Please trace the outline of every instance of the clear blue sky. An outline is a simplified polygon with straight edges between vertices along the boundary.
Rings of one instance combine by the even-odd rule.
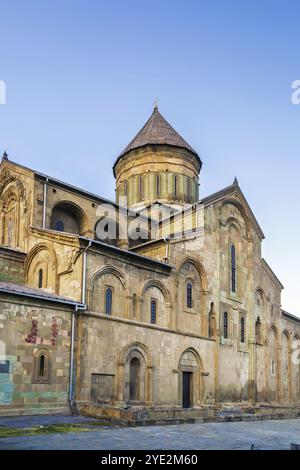
[[[114,181],[111,168],[117,156],[150,115],[154,100],[159,97],[159,110],[201,155],[203,162],[200,193],[204,196],[230,184],[236,176],[266,236],[263,246],[263,255],[284,284],[283,307],[300,316],[299,285],[299,199],[300,107],[291,103],[291,82],[300,78],[299,46],[300,42],[300,2],[291,0],[227,1],[107,0],[56,0],[32,1],[0,0],[1,35],[0,40],[0,78],[7,84],[7,105],[0,105],[0,147],[7,150],[12,160],[114,199]]]

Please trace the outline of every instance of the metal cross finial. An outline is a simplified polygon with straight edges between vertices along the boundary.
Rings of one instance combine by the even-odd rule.
[[[154,102],[154,109],[158,109],[158,103],[159,99],[156,99]]]

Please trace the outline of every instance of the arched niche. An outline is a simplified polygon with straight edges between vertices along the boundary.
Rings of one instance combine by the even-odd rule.
[[[288,332],[284,330],[281,335],[281,383],[282,397],[281,397],[284,402],[288,402],[290,399],[290,379],[291,379],[290,375],[291,371],[290,362],[290,336]]]
[[[87,217],[83,210],[78,206],[72,202],[68,201],[61,201],[54,206],[51,211],[50,228],[54,230],[74,234],[84,235],[85,233],[89,231],[89,225]]]
[[[128,292],[127,285],[124,274],[118,269],[113,266],[106,266],[95,272],[91,279],[90,283],[88,301],[90,310],[104,314],[105,314],[106,296],[107,289],[110,289],[112,294],[111,305],[111,315],[123,318],[127,316],[127,302]]]
[[[142,299],[141,304],[141,311],[140,318],[142,322],[147,323],[151,323],[151,306],[152,300],[156,302],[156,322],[159,326],[170,327],[170,294],[168,290],[164,284],[160,281],[156,280],[149,280],[144,285],[141,292],[140,297]]]
[[[57,259],[55,251],[52,245],[43,244],[39,244],[32,249],[27,256],[25,266],[25,279],[28,286],[37,288],[41,287],[55,293],[58,293],[57,263]],[[40,286],[41,279],[43,284]]]
[[[277,329],[275,325],[271,325],[269,329],[268,336],[268,357],[267,366],[268,388],[268,401],[273,402],[278,401],[279,393],[279,369],[278,346],[278,334]]]
[[[177,269],[177,294],[176,324],[179,329],[185,331],[198,331],[199,334],[207,336],[209,327],[208,326],[209,319],[207,314],[209,308],[207,304],[207,298],[208,286],[207,279],[204,268],[198,259],[188,256],[180,258]],[[189,295],[189,285],[192,289],[192,297],[191,306],[190,308],[188,299]]]
[[[22,202],[24,199],[24,188],[22,182],[13,177],[11,177],[3,181],[0,193],[0,244],[16,248],[20,247],[20,232],[22,224],[24,224],[24,218],[22,219],[24,212],[24,205]]]
[[[122,351],[119,358],[118,369],[117,392],[118,401],[137,405],[152,404],[152,363],[149,352],[146,346],[137,342],[126,346]]]

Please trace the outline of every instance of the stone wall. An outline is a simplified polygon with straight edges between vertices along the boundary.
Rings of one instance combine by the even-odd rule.
[[[25,260],[26,254],[17,250],[12,249],[7,247],[0,247],[0,281],[10,282],[17,284],[24,284],[24,276]]]
[[[109,382],[111,386],[110,392],[105,388],[105,397],[101,402],[109,402],[113,404],[119,404],[130,401],[128,388],[130,379],[129,363],[132,358],[137,357],[140,362],[140,377],[141,389],[138,404],[143,404],[161,406],[182,406],[182,370],[189,370],[193,372],[193,379],[192,401],[194,406],[212,402],[214,398],[214,341],[198,337],[194,335],[186,335],[162,329],[157,326],[112,318],[87,313],[80,316],[79,337],[81,351],[78,362],[77,395],[80,402],[89,402],[95,396],[93,392],[95,388],[92,378],[93,374],[104,375],[112,377]],[[189,356],[185,358],[185,363],[181,360],[186,351]]]
[[[71,310],[67,307],[60,307],[55,304],[46,304],[24,298],[5,295],[1,294],[0,313],[0,415],[31,414],[65,412],[69,412],[68,401],[70,362],[70,346]],[[43,375],[40,376],[40,356],[44,356],[43,363]]]

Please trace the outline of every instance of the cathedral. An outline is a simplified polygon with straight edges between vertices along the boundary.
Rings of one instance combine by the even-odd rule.
[[[4,152],[0,166],[0,415],[68,413],[74,412],[138,423],[174,420],[213,419],[220,410],[230,407],[258,410],[300,410],[300,367],[299,363],[300,319],[281,308],[282,284],[260,252],[264,234],[236,179],[228,186],[204,198],[199,197],[199,177],[202,165],[201,157],[170,125],[156,107],[144,126],[116,159],[113,169],[116,185],[116,200],[112,201],[15,162]]]

